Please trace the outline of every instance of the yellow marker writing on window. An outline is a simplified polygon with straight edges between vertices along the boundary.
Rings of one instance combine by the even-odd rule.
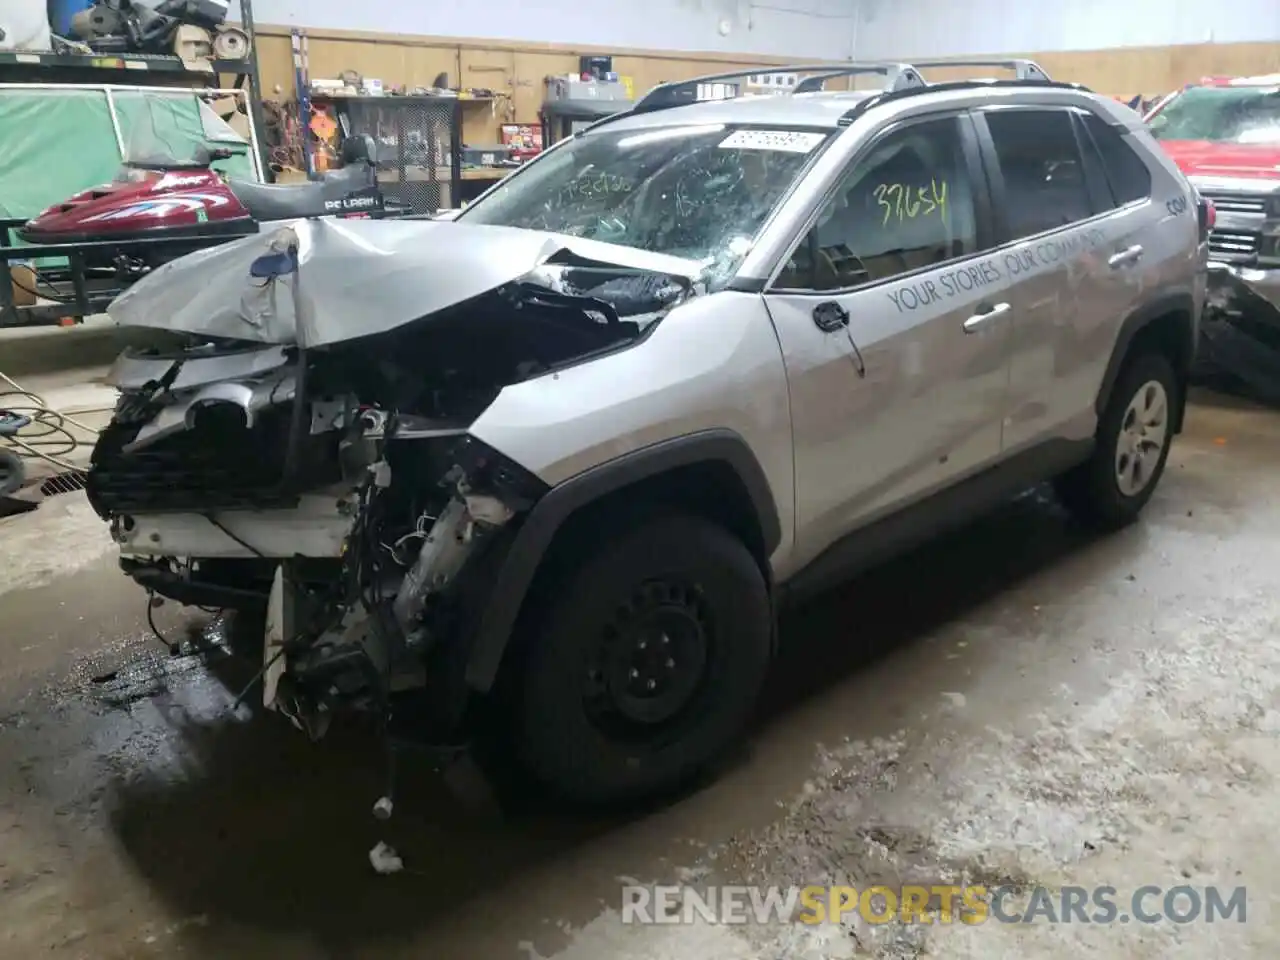
[[[899,183],[881,183],[874,188],[873,193],[879,206],[883,211],[882,226],[887,226],[891,220],[899,222],[929,216],[936,213],[945,223],[948,217],[948,182],[931,179],[928,185],[911,186]]]

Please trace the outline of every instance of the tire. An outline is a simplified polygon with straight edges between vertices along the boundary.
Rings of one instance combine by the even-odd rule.
[[[21,489],[25,482],[25,464],[19,456],[7,450],[0,450],[0,496],[7,496]]]
[[[1059,478],[1056,484],[1059,497],[1072,514],[1087,524],[1102,529],[1117,529],[1135,520],[1152,495],[1164,470],[1173,437],[1174,415],[1182,401],[1182,388],[1167,357],[1160,353],[1146,352],[1135,356],[1126,363],[1115,385],[1108,405],[1099,421],[1094,452],[1088,461]],[[1128,431],[1143,403],[1159,403],[1161,392],[1163,396],[1163,431],[1148,425],[1139,448],[1146,450],[1136,461],[1132,454],[1124,455],[1120,449],[1122,440],[1132,448],[1134,434]]]
[[[771,659],[772,609],[764,575],[744,544],[720,527],[698,517],[664,515],[634,525],[581,554],[545,598],[527,636],[514,713],[514,743],[523,768],[548,791],[571,804],[596,805],[648,800],[684,785],[733,743],[749,720]]]

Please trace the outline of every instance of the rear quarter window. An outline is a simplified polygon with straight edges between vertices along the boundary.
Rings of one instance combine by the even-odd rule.
[[[1121,132],[1092,113],[1085,115],[1084,124],[1102,160],[1108,182],[1117,205],[1122,205],[1148,198],[1152,188],[1151,174],[1145,162],[1127,142]]]

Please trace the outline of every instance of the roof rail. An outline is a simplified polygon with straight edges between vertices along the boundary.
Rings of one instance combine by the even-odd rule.
[[[705,85],[731,82],[762,74],[787,73],[807,73],[819,75],[802,79],[791,92],[796,93],[812,92],[821,89],[826,80],[860,75],[877,74],[886,77],[885,90],[898,90],[925,86],[924,80],[909,63],[852,63],[845,65],[822,64],[818,65],[758,66],[754,68],[698,77],[683,81],[676,81],[660,84],[652,89],[633,105],[630,113],[643,113],[699,102],[699,89]]]
[[[791,91],[792,94],[808,93],[821,91],[826,81],[833,79],[871,74],[883,74],[886,79],[883,92],[922,87],[927,85],[913,65],[904,63],[869,63],[865,64],[851,64],[846,67],[831,68],[819,74],[801,79]]]
[[[763,73],[804,73],[812,75],[800,80],[789,92],[793,94],[820,92],[827,80],[872,74],[885,76],[884,88],[845,115],[845,122],[887,99],[933,90],[953,90],[981,86],[1010,86],[1028,83],[1087,90],[1079,85],[1052,81],[1036,61],[1020,58],[959,58],[923,61],[805,65],[757,67],[659,84],[634,103],[631,108],[595,122],[592,127],[601,126],[627,116],[671,108],[699,102],[701,89],[707,85],[730,83]],[[1011,80],[970,80],[929,83],[920,75],[919,68],[969,67],[999,67],[1013,71],[1016,77]]]
[[[1013,71],[1017,80],[1046,82],[1050,80],[1046,72],[1036,63],[1029,59],[1015,58],[1011,59],[999,58],[960,58],[923,61],[913,61],[912,66],[924,69],[954,67],[996,67]]]
[[[840,117],[839,126],[848,126],[856,119],[877,106],[907,98],[916,94],[930,92],[947,92],[982,89],[996,89],[1015,88],[1025,90],[1029,87],[1068,90],[1089,93],[1094,92],[1085,85],[1071,82],[1029,79],[1023,80],[1016,79],[1002,80],[977,79],[971,80],[944,81],[928,84],[923,87],[894,91],[887,91],[862,100]]]

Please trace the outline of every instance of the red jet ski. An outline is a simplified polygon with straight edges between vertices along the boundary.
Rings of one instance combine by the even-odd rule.
[[[87,257],[89,267],[114,267],[119,273],[136,275],[187,253],[257,231],[260,223],[321,216],[377,218],[402,212],[396,204],[389,210],[377,182],[372,139],[357,135],[344,140],[342,168],[324,174],[320,179],[294,184],[267,184],[228,178],[211,166],[234,155],[231,149],[194,146],[182,160],[163,147],[142,152],[131,149],[120,172],[111,183],[85,190],[43,211],[18,231],[25,241],[37,245],[102,243],[102,255]]]

